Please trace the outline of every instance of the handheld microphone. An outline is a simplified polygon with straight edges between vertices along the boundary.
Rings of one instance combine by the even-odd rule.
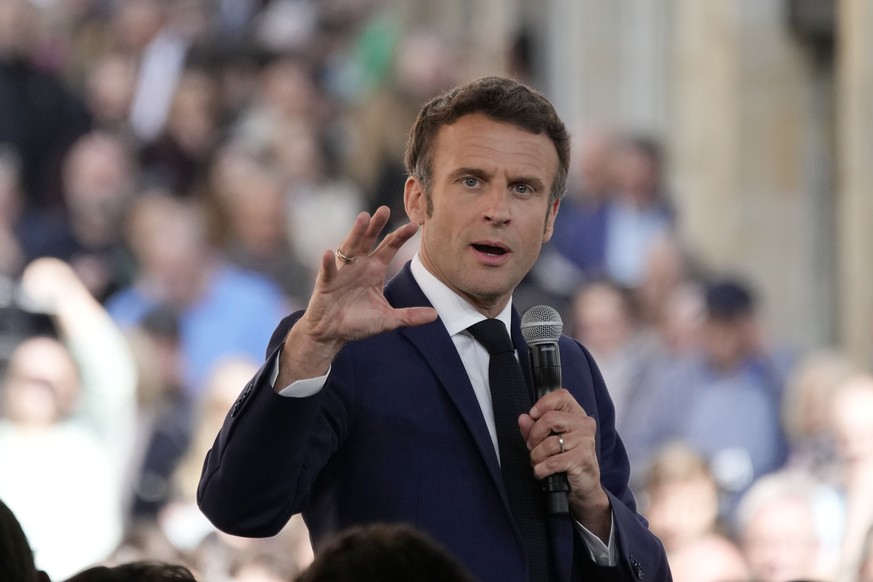
[[[563,330],[563,322],[558,312],[551,307],[540,305],[527,310],[521,320],[521,332],[528,346],[530,366],[537,400],[546,394],[562,387],[562,380],[560,356],[558,341]],[[568,513],[568,500],[569,484],[565,473],[552,474],[544,480],[543,489],[546,493],[549,514]]]

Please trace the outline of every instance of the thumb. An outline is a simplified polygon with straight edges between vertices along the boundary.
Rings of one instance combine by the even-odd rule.
[[[527,441],[529,437],[530,432],[532,428],[535,423],[535,421],[530,415],[526,414],[521,414],[518,419],[518,422],[521,433],[525,441]]]
[[[408,308],[394,309],[398,325],[395,327],[412,327],[422,325],[433,322],[437,319],[437,314],[434,308],[430,307],[412,307]]]

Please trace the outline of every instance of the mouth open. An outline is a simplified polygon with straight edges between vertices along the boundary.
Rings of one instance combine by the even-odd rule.
[[[490,245],[486,244],[473,244],[472,246],[479,252],[494,256],[501,256],[505,255],[509,251],[503,247]]]

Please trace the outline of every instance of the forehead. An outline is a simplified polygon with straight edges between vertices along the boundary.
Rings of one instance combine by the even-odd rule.
[[[503,172],[513,175],[537,176],[550,186],[557,173],[559,163],[557,149],[546,133],[534,134],[509,123],[494,120],[482,114],[463,115],[453,123],[440,128],[435,138],[433,157],[435,174],[463,167],[480,169],[487,172]]]

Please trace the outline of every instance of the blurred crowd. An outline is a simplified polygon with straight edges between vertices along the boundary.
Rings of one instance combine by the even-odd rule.
[[[205,521],[194,501],[202,460],[239,392],[259,366],[270,334],[281,317],[306,303],[323,250],[334,248],[358,213],[385,203],[402,222],[402,158],[408,129],[422,101],[466,77],[461,48],[429,30],[409,29],[377,0],[0,0],[0,484],[0,496],[21,522],[40,568],[59,581],[89,566],[155,559],[187,565],[204,582],[290,581],[313,560],[306,529],[297,516],[276,538],[256,540],[226,536]],[[514,297],[520,309],[546,302],[562,313],[566,330],[591,350],[609,386],[620,431],[633,467],[632,484],[642,511],[667,548],[676,581],[873,581],[873,379],[866,363],[852,362],[838,348],[797,354],[786,339],[770,337],[754,284],[739,273],[712,272],[683,242],[664,172],[666,161],[657,137],[590,126],[576,133],[571,185],[556,222],[554,237]],[[530,69],[507,54],[507,72],[523,78]]]

